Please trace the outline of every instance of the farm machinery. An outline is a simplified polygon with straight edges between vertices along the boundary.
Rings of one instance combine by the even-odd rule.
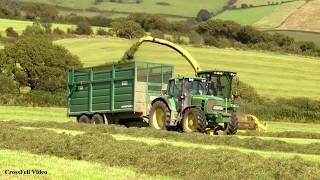
[[[239,125],[241,126],[241,122],[239,123],[235,110],[237,106],[234,101],[236,94],[232,95],[232,85],[236,76],[236,72],[216,71],[202,71],[196,60],[186,51],[180,47],[168,41],[151,37],[146,37],[141,39],[128,50],[124,55],[122,60],[117,63],[108,64],[94,67],[78,69],[70,69],[68,72],[68,115],[77,117],[77,121],[81,123],[106,124],[116,123],[144,118],[152,128],[167,130],[182,130],[185,132],[210,132],[210,134],[226,134],[231,135],[236,133]],[[174,66],[172,65],[138,61],[133,61],[135,53],[143,42],[151,42],[167,46],[179,52],[190,64],[195,72],[195,76],[189,77],[178,77],[174,78]],[[255,121],[249,121],[250,127],[257,128]]]

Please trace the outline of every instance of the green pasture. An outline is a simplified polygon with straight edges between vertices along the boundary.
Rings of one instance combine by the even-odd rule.
[[[284,97],[288,98],[293,97],[301,97],[320,98],[320,84],[318,83],[320,79],[320,71],[318,71],[320,64],[319,59],[292,55],[252,51],[246,51],[230,49],[204,48],[197,48],[189,46],[184,46],[195,58],[199,62],[203,69],[215,69],[233,71],[238,72],[241,80],[255,87],[260,94],[268,98]],[[70,50],[74,54],[80,57],[85,66],[89,66],[100,65],[105,63],[116,62],[121,58],[123,54],[135,41],[116,38],[88,38],[66,39],[60,40],[56,42]],[[176,75],[192,75],[193,71],[190,65],[177,53],[169,48],[153,44],[148,43],[143,45],[137,53],[136,59],[155,62],[174,64],[176,69]]]
[[[200,9],[207,9],[212,12],[216,12],[220,10],[227,4],[228,0],[214,0],[216,1],[208,0],[196,0],[198,1],[190,0],[183,0],[185,1],[177,0],[142,0],[140,4],[132,3],[124,3],[127,1],[123,1],[123,3],[114,3],[107,1],[105,1],[97,5],[94,4],[94,0],[67,0],[63,1],[49,0],[21,0],[27,2],[32,2],[45,3],[54,5],[58,4],[61,6],[78,9],[85,9],[91,7],[97,8],[101,10],[121,12],[132,12],[130,13],[138,12],[155,13],[162,14],[175,15],[189,17],[195,17]],[[157,2],[165,2],[170,4],[168,6],[158,5]]]
[[[304,4],[304,1],[294,1],[294,2],[277,5],[259,7],[243,9],[228,10],[219,15],[214,17],[214,19],[229,20],[231,20],[239,23],[243,25],[253,25],[261,29],[270,29],[274,28],[278,26],[294,11],[303,4]]]
[[[305,41],[312,41],[319,46],[320,46],[320,33],[307,32],[297,31],[293,31],[279,30],[276,30],[272,31],[269,32],[273,32],[282,34],[295,38],[296,40]]]

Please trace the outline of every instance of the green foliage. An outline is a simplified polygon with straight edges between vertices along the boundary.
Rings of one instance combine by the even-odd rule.
[[[64,35],[65,33],[63,30],[58,27],[54,29],[53,30],[53,34],[60,35]]]
[[[149,175],[162,175],[171,176],[184,179],[211,179],[216,178],[220,179],[227,178],[237,179],[264,178],[279,178],[288,179],[299,178],[304,179],[317,178],[320,174],[320,164],[306,161],[299,158],[289,159],[267,159],[255,154],[245,154],[235,151],[227,150],[223,150],[223,156],[221,156],[221,149],[211,150],[207,150],[199,148],[190,148],[176,147],[164,144],[156,145],[152,146],[141,143],[130,141],[117,141],[111,135],[94,132],[73,136],[65,134],[58,134],[54,132],[46,130],[26,130],[18,128],[12,125],[7,125],[1,124],[0,141],[0,147],[2,148],[27,151],[33,153],[38,153],[57,156],[67,159],[97,161],[112,166],[128,166]],[[159,133],[162,135],[173,135],[178,138],[177,133]],[[232,142],[239,141],[236,137],[234,140],[226,136],[221,139],[229,138]],[[150,130],[137,130],[133,132],[147,132]],[[107,130],[103,127],[94,127],[96,129]],[[85,126],[78,126],[84,129],[93,127]],[[195,137],[208,137],[199,135]],[[299,166],[299,171],[295,170]],[[110,130],[115,127],[109,127]],[[194,135],[185,135],[189,137]],[[160,131],[152,131],[156,133]],[[259,144],[254,145],[259,146]]]
[[[320,47],[316,46],[313,42],[296,41],[292,38],[276,33],[271,34],[264,32],[259,31],[251,26],[241,26],[241,25],[231,21],[211,20],[200,24],[196,29],[196,30],[204,39],[205,44],[214,46],[219,47],[243,47],[238,45],[240,43],[252,49],[259,49],[273,51],[277,51],[291,53],[301,54],[311,56],[320,56]]]
[[[65,89],[66,79],[66,70],[71,67],[77,67],[81,66],[81,64],[76,56],[71,55],[65,48],[58,45],[54,45],[50,40],[44,37],[39,36],[36,38],[24,35],[15,43],[9,46],[5,46],[3,57],[2,55],[0,61],[10,67],[5,70],[8,72],[12,72],[15,78],[21,85],[25,85],[29,86],[33,90],[43,90],[53,92],[63,90]]]
[[[112,23],[112,31],[119,37],[129,39],[138,38],[144,36],[145,32],[141,26],[137,23],[136,22],[131,20],[120,19]]]
[[[212,17],[211,16],[210,12],[206,9],[201,9],[198,13],[196,19],[198,22],[203,22],[208,20]]]
[[[75,34],[82,35],[91,35],[93,32],[91,27],[89,23],[87,22],[79,22],[81,23],[77,24],[77,26],[74,32]]]
[[[16,83],[15,83],[13,78],[8,76],[9,75],[4,74],[0,74],[0,84],[3,84],[0,87],[0,94],[5,94],[9,93],[16,94],[18,91],[18,87]]]
[[[108,33],[105,29],[101,28],[99,28],[96,33],[97,35],[104,36],[108,35]]]
[[[139,13],[135,13],[130,15],[126,18],[129,20],[131,20],[137,23],[146,31],[154,30],[154,29],[163,31],[166,30],[169,23],[166,18],[165,18],[162,16],[154,14]]]
[[[164,33],[162,31],[158,30],[152,30],[151,29],[150,34],[152,37],[164,39],[165,37]]]
[[[34,20],[40,17],[41,21],[50,21],[54,20],[58,18],[58,11],[56,7],[50,5],[38,3],[23,3],[21,9],[22,10],[24,11],[26,15],[25,15],[27,19]]]
[[[19,36],[17,32],[11,27],[9,27],[4,31],[6,31],[6,35],[9,37],[13,37],[17,38]]]

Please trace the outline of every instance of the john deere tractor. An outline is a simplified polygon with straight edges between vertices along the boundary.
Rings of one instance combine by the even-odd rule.
[[[185,132],[204,132],[210,130],[217,134],[223,133],[231,135],[236,133],[238,125],[238,121],[232,104],[221,96],[213,94],[210,87],[213,83],[202,77],[195,77],[187,78],[176,78],[169,80],[167,91],[161,97],[155,98],[152,102],[152,107],[149,116],[149,125],[154,128],[166,130],[172,128],[180,128]]]

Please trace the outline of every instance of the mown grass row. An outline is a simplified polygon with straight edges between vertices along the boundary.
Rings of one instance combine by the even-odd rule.
[[[206,150],[198,148],[181,148],[163,144],[152,146],[141,143],[130,141],[116,141],[110,134],[102,134],[98,132],[91,132],[75,136],[56,133],[45,129],[37,130],[27,130],[19,128],[13,125],[4,124],[0,124],[0,148],[4,149],[22,150],[38,154],[42,154],[51,155],[68,159],[84,160],[100,162],[110,166],[116,166],[133,168],[138,172],[144,173],[150,175],[162,175],[176,177],[186,179],[211,179],[215,178],[224,179],[250,179],[258,177],[262,179],[315,179],[320,176],[320,164],[311,162],[305,161],[300,158],[288,159],[263,158],[255,154],[244,154],[236,151],[224,150],[220,149],[214,150]]]
[[[193,143],[209,145],[221,145],[235,147],[240,147],[250,149],[268,151],[290,152],[294,153],[311,154],[320,154],[320,143],[300,144],[288,143],[283,141],[275,140],[266,140],[255,137],[247,138],[241,138],[234,136],[211,136],[203,134],[197,133],[190,134],[174,132],[160,131],[148,128],[128,128],[116,126],[98,126],[82,124],[71,123],[71,122],[66,123],[44,122],[31,123],[13,122],[7,122],[1,124],[10,124],[14,127],[20,126],[27,127],[59,128],[60,129],[74,130],[81,131],[89,133],[93,132],[103,134],[103,133],[112,134],[120,134],[127,135],[135,137],[159,138],[177,141]]]

